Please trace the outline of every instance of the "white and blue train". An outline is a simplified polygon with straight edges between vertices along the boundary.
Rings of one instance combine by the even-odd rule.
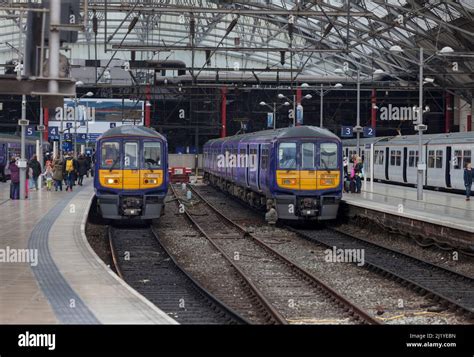
[[[474,151],[474,132],[466,132],[462,133],[434,134],[425,134],[422,138],[422,154],[425,159],[426,167],[424,185],[428,188],[457,191],[464,190],[463,169],[467,163],[472,163]],[[350,159],[354,154],[364,158],[366,144],[374,144],[374,181],[408,185],[412,186],[416,185],[417,177],[418,151],[418,135],[366,138],[361,139],[358,153],[356,139],[343,140],[344,155]]]

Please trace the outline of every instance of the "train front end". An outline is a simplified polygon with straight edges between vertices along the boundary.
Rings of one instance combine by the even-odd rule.
[[[95,185],[98,208],[103,218],[115,220],[150,220],[159,218],[162,214],[168,183],[167,143],[164,137],[150,129],[142,128],[137,132],[132,130],[121,135],[108,134],[101,137],[97,144]]]
[[[282,138],[276,143],[275,178],[275,184],[273,188],[273,204],[279,219],[290,220],[316,220],[320,221],[336,219],[343,189],[342,160],[342,148],[341,141],[336,137],[323,136],[319,138],[308,137],[296,138]]]

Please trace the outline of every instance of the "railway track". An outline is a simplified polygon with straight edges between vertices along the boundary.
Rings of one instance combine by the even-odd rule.
[[[303,268],[285,257],[240,225],[232,221],[217,208],[210,203],[189,185],[189,187],[199,200],[195,205],[191,205],[172,187],[173,192],[183,206],[189,205],[184,212],[197,229],[233,264],[251,281],[255,284],[256,292],[270,303],[270,307],[278,312],[286,322],[311,321],[315,323],[348,323],[379,324],[380,322],[339,294]]]
[[[287,227],[303,238],[330,248],[335,247],[343,249],[363,249],[365,253],[365,267],[378,272],[407,285],[420,293],[425,293],[437,302],[441,300],[452,309],[459,309],[474,316],[474,282],[472,278],[454,271],[431,263],[416,257],[390,249],[357,237],[329,228],[318,230],[304,230]]]
[[[355,249],[363,249],[365,253],[365,267],[402,284],[421,294],[426,294],[435,301],[452,309],[467,313],[472,317],[474,313],[474,279],[460,273],[424,260],[420,258],[391,249],[366,240],[362,238],[353,236],[330,227],[318,229],[296,229],[285,225],[285,228],[305,239],[328,248]]]
[[[158,241],[155,231],[151,228],[117,228],[109,227],[108,235],[114,266],[119,276],[135,289],[156,305],[163,311],[180,323],[185,324],[248,324],[248,321],[242,318],[235,312],[223,304],[203,288],[191,277],[177,265],[175,261]]]

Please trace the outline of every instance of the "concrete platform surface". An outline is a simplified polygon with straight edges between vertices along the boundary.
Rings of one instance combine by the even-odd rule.
[[[118,278],[113,271],[102,262],[89,245],[85,236],[85,226],[88,208],[94,195],[90,178],[83,187],[70,192],[31,191],[28,201],[8,200],[9,183],[0,183],[0,323],[6,324],[176,324],[175,321]]]
[[[370,189],[371,185],[367,183],[367,191],[362,185],[362,193],[358,194],[350,193],[344,193],[343,200],[348,204],[413,219],[431,223],[472,233],[474,233],[474,198],[470,201],[466,201],[464,195],[430,190],[424,190],[424,197],[423,201],[417,201],[417,192],[416,188],[379,183],[373,183],[373,190]]]

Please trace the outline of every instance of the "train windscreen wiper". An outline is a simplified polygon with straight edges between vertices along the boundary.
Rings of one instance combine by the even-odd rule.
[[[118,158],[115,158],[110,168],[109,167],[109,172],[110,172],[114,169],[116,164],[119,162],[120,158],[121,157],[116,157]]]

